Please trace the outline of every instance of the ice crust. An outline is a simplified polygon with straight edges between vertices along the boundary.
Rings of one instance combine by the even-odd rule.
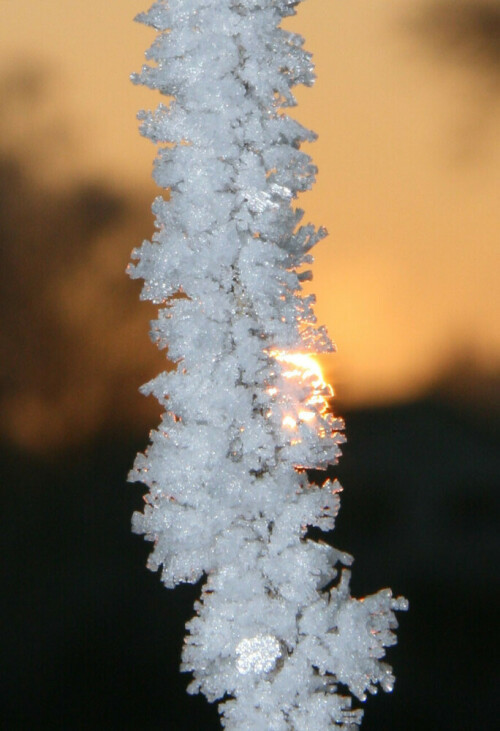
[[[323,469],[337,461],[343,440],[342,423],[320,405],[313,406],[313,422],[300,419],[313,387],[305,380],[290,378],[276,352],[320,353],[334,349],[324,329],[315,325],[314,298],[301,295],[301,281],[309,278],[310,250],[327,232],[301,223],[302,212],[291,205],[298,193],[312,187],[316,169],[300,145],[316,136],[284,113],[295,101],[291,88],[314,81],[313,65],[300,37],[278,27],[282,18],[295,12],[296,0],[171,0],[158,2],[136,19],[159,31],[141,72],[131,77],[168,97],[154,112],[140,112],[141,132],[159,146],[153,177],[169,194],[154,201],[156,233],[132,253],[131,277],[144,279],[142,297],[160,305],[150,336],[178,366],[155,377],[141,389],[159,400],[166,410],[146,452],[138,455],[129,480],[143,482],[149,488],[143,513],[134,513],[133,528],[155,544],[147,566],[160,571],[166,587],[207,577],[195,616],[188,624],[182,668],[194,675],[188,692],[203,692],[210,702],[230,697],[219,705],[222,723],[226,729],[320,731],[330,727],[353,728],[363,715],[337,687],[340,682],[361,702],[379,686],[391,691],[394,680],[390,667],[381,661],[386,647],[394,643],[395,611],[406,608],[405,600],[395,599],[387,588],[361,601],[349,596],[349,572],[335,567],[351,564],[350,556],[305,536],[309,525],[331,531],[339,505],[340,484],[327,479],[321,486],[310,483],[306,468]],[[294,430],[283,427],[286,415],[297,423]]]

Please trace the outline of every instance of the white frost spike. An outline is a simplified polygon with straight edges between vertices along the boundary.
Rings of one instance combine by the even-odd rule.
[[[255,637],[243,639],[236,647],[236,654],[238,657],[236,665],[238,670],[241,674],[254,673],[267,673],[274,669],[276,665],[276,661],[281,657],[281,650],[279,641],[274,636],[268,635],[259,635]]]
[[[300,145],[316,136],[286,115],[286,107],[294,105],[293,86],[314,82],[313,66],[300,36],[281,29],[282,18],[295,12],[296,0],[161,0],[137,19],[159,31],[144,67],[132,80],[160,91],[164,102],[153,112],[141,112],[141,132],[159,146],[153,177],[169,194],[154,201],[156,233],[132,253],[131,277],[144,279],[142,297],[159,304],[158,316],[151,324],[151,338],[177,366],[146,383],[142,392],[154,395],[166,411],[145,453],[137,456],[130,478],[148,485],[144,511],[133,516],[133,529],[154,544],[147,566],[160,572],[166,588],[206,578],[195,616],[188,622],[181,668],[193,675],[188,692],[202,692],[209,701],[219,701],[223,727],[237,731],[323,731],[328,728],[352,729],[361,722],[362,711],[351,707],[351,697],[363,699],[378,687],[391,691],[394,676],[383,660],[386,648],[394,643],[395,611],[406,607],[386,589],[362,600],[351,598],[345,567],[352,557],[308,536],[308,529],[332,530],[339,507],[340,484],[325,475],[312,483],[308,470],[326,470],[338,460],[343,439],[343,421],[332,416],[332,390],[324,381],[314,356],[334,349],[323,327],[316,325],[313,295],[303,296],[301,283],[310,278],[311,249],[327,232],[301,223],[303,212],[293,206],[298,194],[311,188],[317,170]]]
[[[247,191],[243,191],[242,196],[243,200],[248,203],[249,210],[256,213],[261,213],[267,209],[278,209],[280,204],[273,202],[270,194],[262,191],[252,190]]]

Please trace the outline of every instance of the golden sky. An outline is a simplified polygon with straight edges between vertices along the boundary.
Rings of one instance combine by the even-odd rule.
[[[364,403],[403,398],[418,393],[457,352],[469,352],[484,368],[495,369],[500,362],[498,217],[500,110],[491,78],[498,80],[499,69],[489,71],[463,59],[455,61],[451,50],[436,51],[415,28],[416,15],[439,0],[307,0],[286,26],[302,33],[315,60],[318,80],[313,89],[298,91],[299,105],[292,113],[320,136],[309,150],[319,168],[318,183],[300,202],[309,220],[327,226],[330,236],[316,248],[312,290],[318,294],[318,319],[327,326],[340,351],[325,363],[336,391],[347,401]],[[151,91],[133,86],[127,76],[142,65],[144,51],[154,37],[152,31],[131,21],[135,14],[149,6],[146,0],[1,0],[0,77],[31,64],[44,69],[50,82],[50,106],[33,111],[49,120],[60,116],[71,130],[66,152],[33,169],[46,186],[60,187],[81,176],[94,177],[136,191],[149,190],[154,147],[138,135],[135,114],[139,108],[155,106],[159,98]],[[36,135],[32,135],[33,160],[37,161]],[[30,114],[19,124],[29,130]]]

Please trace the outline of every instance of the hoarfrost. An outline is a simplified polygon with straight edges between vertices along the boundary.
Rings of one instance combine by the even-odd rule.
[[[298,193],[311,188],[317,168],[299,146],[316,135],[285,115],[285,107],[295,104],[292,87],[314,82],[312,58],[303,48],[303,38],[280,28],[281,18],[294,13],[297,0],[161,0],[136,19],[159,31],[142,70],[132,80],[158,90],[169,99],[152,112],[140,112],[141,133],[160,146],[154,167],[154,179],[169,195],[155,199],[156,233],[133,252],[129,276],[144,279],[142,297],[160,305],[157,319],[152,322],[151,338],[178,364],[175,371],[162,373],[141,389],[154,395],[166,410],[145,454],[138,455],[129,477],[149,486],[144,512],[133,515],[133,529],[155,544],[147,566],[160,571],[166,587],[207,578],[188,630],[181,667],[194,675],[188,692],[203,692],[210,701],[230,698],[219,705],[225,729],[289,729],[313,731],[335,726],[350,729],[361,723],[362,713],[339,691],[339,683],[361,702],[379,686],[391,691],[394,680],[390,667],[381,661],[386,647],[394,644],[395,611],[407,608],[405,600],[393,598],[388,589],[359,601],[349,595],[349,556],[306,536],[309,526],[331,531],[339,506],[340,484],[326,479],[320,487],[309,480],[308,468],[323,469],[337,462],[343,440],[342,421],[332,416],[329,387],[316,379],[304,358],[334,349],[324,329],[316,325],[313,296],[303,297],[300,283],[312,276],[301,268],[311,262],[310,250],[327,232],[300,223],[304,213],[292,205]]]

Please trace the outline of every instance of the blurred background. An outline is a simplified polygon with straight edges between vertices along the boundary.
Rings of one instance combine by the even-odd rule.
[[[411,612],[400,617],[399,646],[388,653],[398,678],[394,693],[368,702],[363,729],[492,729],[496,727],[498,566],[500,367],[498,206],[500,147],[500,0],[309,0],[285,26],[303,34],[314,56],[318,80],[313,89],[298,89],[294,116],[320,135],[309,151],[320,170],[315,188],[299,200],[308,220],[327,226],[330,236],[316,248],[312,290],[318,295],[317,313],[339,348],[321,363],[337,394],[337,412],[345,417],[348,442],[336,474],[346,488],[333,544],[354,554],[353,593],[360,595],[387,585],[410,598]],[[0,449],[2,456],[2,677],[0,696],[4,729],[218,729],[216,708],[185,694],[187,679],[177,671],[184,628],[199,586],[167,591],[144,566],[150,546],[130,533],[130,515],[142,505],[143,486],[126,484],[127,471],[159,418],[159,406],[138,394],[138,387],[164,367],[164,358],[149,341],[148,328],[155,308],[138,300],[140,284],[124,275],[131,249],[153,233],[151,202],[158,193],[150,177],[154,147],[137,133],[136,111],[159,103],[155,93],[131,85],[128,74],[139,69],[154,33],[131,19],[149,4],[144,0],[101,3],[97,0],[3,0],[0,28],[0,220],[2,259],[0,278]]]

